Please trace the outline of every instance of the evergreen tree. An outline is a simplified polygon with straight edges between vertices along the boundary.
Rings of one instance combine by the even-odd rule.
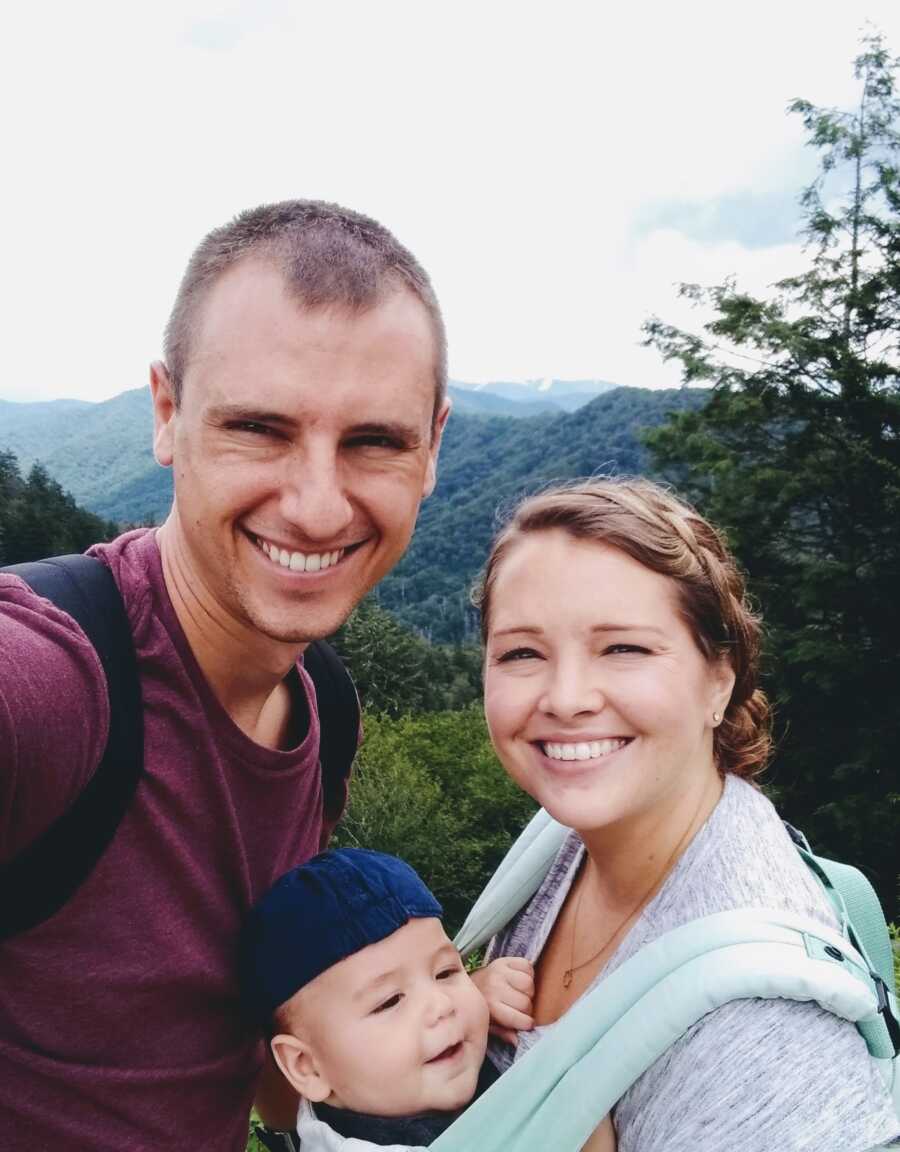
[[[39,559],[51,555],[84,551],[95,542],[111,539],[117,530],[116,524],[101,519],[77,505],[72,497],[38,463],[32,467],[26,480],[22,481],[15,455],[4,451],[0,456],[0,564],[11,564]]]
[[[373,600],[367,598],[353,613],[334,638],[335,646],[352,674],[362,703],[370,711],[395,717],[412,712],[431,712],[465,707],[481,697],[481,657],[478,647],[434,646],[402,624]]]
[[[900,106],[895,94],[896,62],[877,35],[866,38],[854,68],[861,89],[858,107],[852,112],[822,109],[797,99],[789,109],[802,117],[812,146],[821,151],[820,175],[802,196],[809,269],[780,283],[769,299],[752,298],[731,282],[709,289],[683,285],[682,293],[715,311],[701,336],[652,320],[646,326],[647,342],[682,363],[684,383],[713,385],[711,401],[702,409],[685,412],[646,437],[659,465],[726,533],[749,575],[768,627],[768,686],[778,704],[778,751],[770,783],[786,817],[802,826],[818,847],[859,864],[869,873],[887,907],[897,898],[897,845],[900,642]]]

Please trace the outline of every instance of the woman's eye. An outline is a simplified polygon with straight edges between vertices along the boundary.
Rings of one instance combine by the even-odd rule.
[[[502,663],[519,661],[539,658],[539,654],[534,649],[522,647],[516,648],[501,654],[497,658],[497,662]]]
[[[373,1009],[372,1014],[377,1014],[396,1007],[401,1002],[401,994],[398,993],[393,995]]]
[[[616,644],[608,646],[605,650],[605,654],[649,654],[649,649],[638,645],[628,644]]]

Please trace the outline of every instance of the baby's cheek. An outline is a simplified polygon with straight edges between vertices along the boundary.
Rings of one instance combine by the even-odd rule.
[[[486,1001],[473,983],[471,986],[473,1031],[483,1035],[486,1039],[490,1021],[490,1015],[488,1005]]]

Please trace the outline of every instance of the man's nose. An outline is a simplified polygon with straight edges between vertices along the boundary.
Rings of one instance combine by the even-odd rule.
[[[353,521],[354,509],[336,451],[321,448],[297,454],[288,463],[280,496],[280,511],[286,522],[297,528],[307,540],[344,544],[352,542],[342,538]]]

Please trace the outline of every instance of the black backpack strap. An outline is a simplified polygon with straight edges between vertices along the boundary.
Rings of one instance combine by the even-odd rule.
[[[114,579],[105,564],[93,557],[74,555],[11,566],[5,569],[26,581],[35,591],[54,603],[79,623],[99,655],[107,680],[110,718],[109,735],[103,758],[86,786],[68,809],[52,826],[12,859],[0,865],[0,941],[38,925],[60,910],[85,880],[110,843],[135,793],[143,765],[143,716],[140,687],[129,621]],[[54,669],[47,668],[48,706],[53,706]]]
[[[334,648],[323,640],[310,643],[304,651],[304,666],[315,686],[320,727],[320,754],[325,818],[337,819],[345,803],[346,785],[357,749],[359,736],[360,710],[359,701],[352,679]]]

